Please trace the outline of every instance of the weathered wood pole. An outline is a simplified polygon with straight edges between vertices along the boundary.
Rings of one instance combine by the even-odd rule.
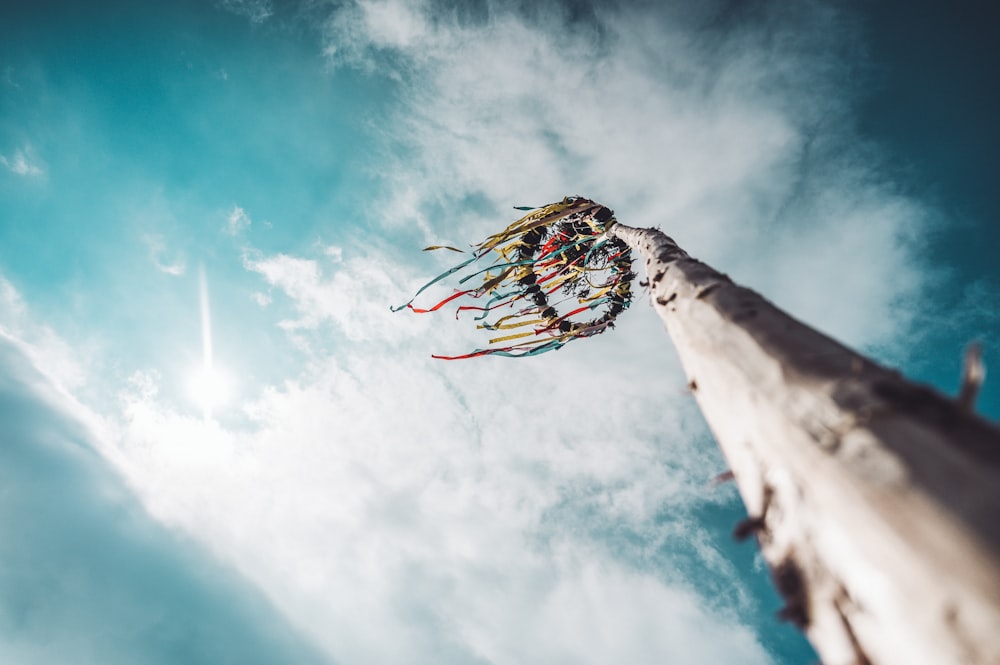
[[[608,230],[644,257],[651,299],[674,343],[692,391],[729,464],[750,518],[737,526],[737,536],[755,535],[786,604],[779,615],[801,626],[826,665],[1000,665],[1000,430],[957,402],[881,366],[792,318],[757,294],[691,257],[661,231],[615,225]]]

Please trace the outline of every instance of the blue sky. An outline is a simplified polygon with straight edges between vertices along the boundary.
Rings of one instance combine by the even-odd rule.
[[[660,226],[693,253],[830,334],[953,394],[963,347],[983,340],[988,365],[1000,358],[995,177],[998,165],[995,17],[973,2],[943,9],[924,3],[697,3],[504,4],[451,2],[220,0],[161,3],[25,3],[0,9],[0,525],[0,661],[12,662],[191,663],[808,663],[814,657],[800,635],[773,617],[779,604],[752,546],[728,538],[742,512],[733,489],[705,485],[724,468],[655,314],[637,302],[614,332],[533,360],[432,361],[429,353],[467,351],[483,341],[459,322],[388,312],[450,260],[416,251],[428,243],[473,243],[513,220],[513,207],[579,194],[607,203],[627,224]],[[208,414],[190,387],[204,361],[202,303],[211,313],[212,360],[228,393]],[[988,378],[979,409],[1000,418],[1000,391]]]

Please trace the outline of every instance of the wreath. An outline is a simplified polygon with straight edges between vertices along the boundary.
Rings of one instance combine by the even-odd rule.
[[[489,340],[491,346],[456,356],[433,355],[438,359],[456,360],[489,355],[527,357],[558,349],[573,340],[593,336],[613,327],[615,319],[631,304],[632,260],[630,249],[619,239],[605,233],[616,221],[610,208],[581,197],[566,197],[560,202],[537,208],[516,208],[531,211],[500,233],[491,236],[473,248],[472,257],[438,276],[420,288],[411,300],[392,311],[406,309],[423,314],[437,311],[448,303],[461,299],[465,302],[476,300],[482,304],[460,304],[456,311],[456,319],[464,311],[479,311],[477,328],[504,333]],[[424,290],[443,279],[467,270],[473,271],[458,280],[459,286],[479,276],[483,283],[473,288],[461,289],[427,309],[412,305]],[[431,246],[424,251],[444,249],[462,252],[451,246]],[[494,258],[491,264],[477,270],[477,264],[488,257]],[[497,313],[502,314],[494,320],[488,320]]]

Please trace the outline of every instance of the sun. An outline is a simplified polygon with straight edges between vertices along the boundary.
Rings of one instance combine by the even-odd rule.
[[[206,419],[210,418],[212,413],[227,403],[231,395],[231,384],[227,374],[211,366],[202,366],[191,374],[188,383],[188,392],[190,397],[204,412]]]

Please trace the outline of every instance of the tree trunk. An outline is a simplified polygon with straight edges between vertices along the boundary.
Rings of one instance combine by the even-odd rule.
[[[944,665],[949,664],[1000,665],[1000,431],[964,406],[877,364],[794,319],[758,295],[688,255],[660,231],[615,225],[608,230],[644,257],[651,298],[674,343],[692,391],[731,468],[750,518],[736,527],[736,536],[755,535],[786,605],[778,615],[801,626],[827,665]]]

